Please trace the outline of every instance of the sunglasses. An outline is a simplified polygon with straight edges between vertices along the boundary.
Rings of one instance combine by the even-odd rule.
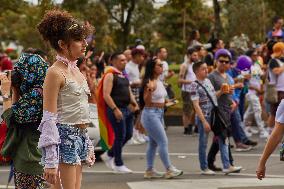
[[[223,64],[229,64],[230,62],[231,61],[222,60],[217,61]]]
[[[156,64],[160,67],[163,67],[163,64]]]

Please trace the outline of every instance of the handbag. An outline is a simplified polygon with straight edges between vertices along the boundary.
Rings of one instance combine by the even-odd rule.
[[[278,101],[278,92],[276,88],[277,80],[277,79],[276,77],[276,82],[273,84],[269,83],[269,72],[271,71],[268,71],[268,75],[267,76],[265,88],[266,88],[265,95],[265,99],[268,103],[272,104],[276,104]],[[283,63],[279,61],[281,60],[275,59],[280,66]]]
[[[211,102],[213,106],[212,113],[211,111],[210,123],[211,129],[213,132],[215,136],[219,136],[220,137],[224,140],[229,136],[229,129],[227,124],[224,119],[223,119],[225,115],[223,115],[223,114],[218,107],[219,106],[216,106],[212,98],[209,93],[203,85],[196,80],[195,82],[201,87],[202,87],[205,92],[206,92],[207,96]]]

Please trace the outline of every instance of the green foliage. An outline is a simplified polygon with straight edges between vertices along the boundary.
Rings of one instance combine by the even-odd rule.
[[[252,41],[260,42],[264,41],[267,25],[269,25],[271,11],[266,8],[267,4],[265,4],[263,0],[249,0],[251,1],[243,0],[236,0],[230,1],[224,4],[224,20],[227,20],[227,22],[224,22],[227,33],[225,33],[227,40],[234,36],[243,33],[247,34]],[[273,1],[268,1],[271,2]]]

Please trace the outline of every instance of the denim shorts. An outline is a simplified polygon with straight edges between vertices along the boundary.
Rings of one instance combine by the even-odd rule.
[[[61,142],[59,145],[59,163],[63,163],[75,165],[81,165],[81,162],[86,160],[87,159],[88,149],[88,142],[86,134],[87,133],[87,129],[82,129],[74,127],[69,125],[63,124],[57,124]]]

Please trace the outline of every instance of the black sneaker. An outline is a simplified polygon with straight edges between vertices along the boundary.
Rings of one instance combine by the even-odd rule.
[[[194,128],[194,133],[198,134],[198,126],[195,125]]]
[[[222,170],[222,168],[218,167],[217,167],[214,165],[208,165],[208,168],[213,171],[216,172],[221,172]]]
[[[253,146],[253,147],[257,145],[258,143],[255,141],[249,140],[247,141],[243,144],[248,145]]]
[[[186,128],[188,127],[184,128],[184,130],[183,134],[186,135],[188,134],[188,128]]]

